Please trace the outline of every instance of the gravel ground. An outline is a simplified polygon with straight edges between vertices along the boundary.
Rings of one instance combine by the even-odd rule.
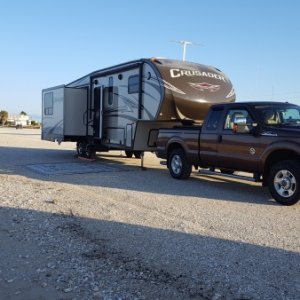
[[[0,299],[227,299],[300,299],[300,203],[290,207],[280,206],[271,199],[267,191],[258,184],[204,175],[194,171],[190,179],[186,181],[174,180],[153,154],[146,154],[145,159],[146,172],[140,169],[140,160],[125,158],[120,151],[99,155],[93,163],[75,158],[74,143],[56,144],[40,140],[39,130],[0,128],[0,247],[1,251],[0,270]]]

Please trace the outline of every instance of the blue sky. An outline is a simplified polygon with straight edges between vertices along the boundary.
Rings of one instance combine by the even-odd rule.
[[[21,1],[0,1],[0,87],[0,110],[6,110],[12,115],[23,110],[34,116],[40,115],[41,107],[41,89],[68,83],[90,72],[134,59],[157,56],[178,59],[182,58],[182,47],[171,40],[187,40],[204,46],[188,46],[187,51],[187,60],[218,67],[229,76],[237,92],[237,101],[256,100],[270,100],[287,101],[300,104],[300,86],[298,81],[300,77],[300,1],[295,0],[253,1],[217,0],[213,1],[191,0],[182,1],[160,0],[145,1],[141,0],[119,0],[102,1],[91,0],[81,1],[77,0]]]

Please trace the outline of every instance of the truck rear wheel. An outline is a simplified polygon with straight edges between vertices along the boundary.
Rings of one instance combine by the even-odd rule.
[[[169,164],[168,163],[169,171],[170,173],[173,178],[180,179],[185,179],[189,177],[191,173],[192,167],[190,163],[188,161],[185,154],[183,149],[174,149],[171,153],[168,160]]]
[[[269,190],[274,199],[279,203],[283,205],[292,205],[298,202],[300,195],[300,164],[295,161],[291,161],[287,160],[287,161],[278,162],[273,166],[271,168],[268,175],[268,184]]]

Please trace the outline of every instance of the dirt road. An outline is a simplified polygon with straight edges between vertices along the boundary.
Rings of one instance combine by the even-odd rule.
[[[120,151],[100,155],[92,162],[80,160],[75,157],[74,144],[56,144],[40,140],[39,130],[0,128],[0,248],[1,252],[0,269],[0,299],[192,299],[300,299],[300,204],[290,207],[281,206],[273,201],[266,190],[256,183],[249,183],[226,178],[209,177],[194,171],[189,180],[181,181],[171,178],[166,169],[152,153],[145,156],[145,172],[140,169],[140,160],[126,158]]]

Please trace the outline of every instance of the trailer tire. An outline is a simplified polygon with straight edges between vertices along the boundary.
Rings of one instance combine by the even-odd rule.
[[[88,145],[84,142],[77,142],[76,147],[77,152],[78,156],[84,157],[86,152],[86,145]]]
[[[289,160],[285,160],[287,161],[282,161],[277,163],[271,167],[267,176],[268,186],[270,192],[273,198],[280,204],[289,206],[297,203],[300,197],[300,163],[295,161]]]
[[[93,147],[89,146],[86,146],[85,155],[86,158],[91,159],[95,159],[96,155],[96,151]]]
[[[191,173],[192,167],[188,160],[187,159],[185,153],[183,149],[177,148],[177,149],[172,150],[168,158],[168,163],[169,171],[172,177],[176,179],[185,179],[189,177]]]

